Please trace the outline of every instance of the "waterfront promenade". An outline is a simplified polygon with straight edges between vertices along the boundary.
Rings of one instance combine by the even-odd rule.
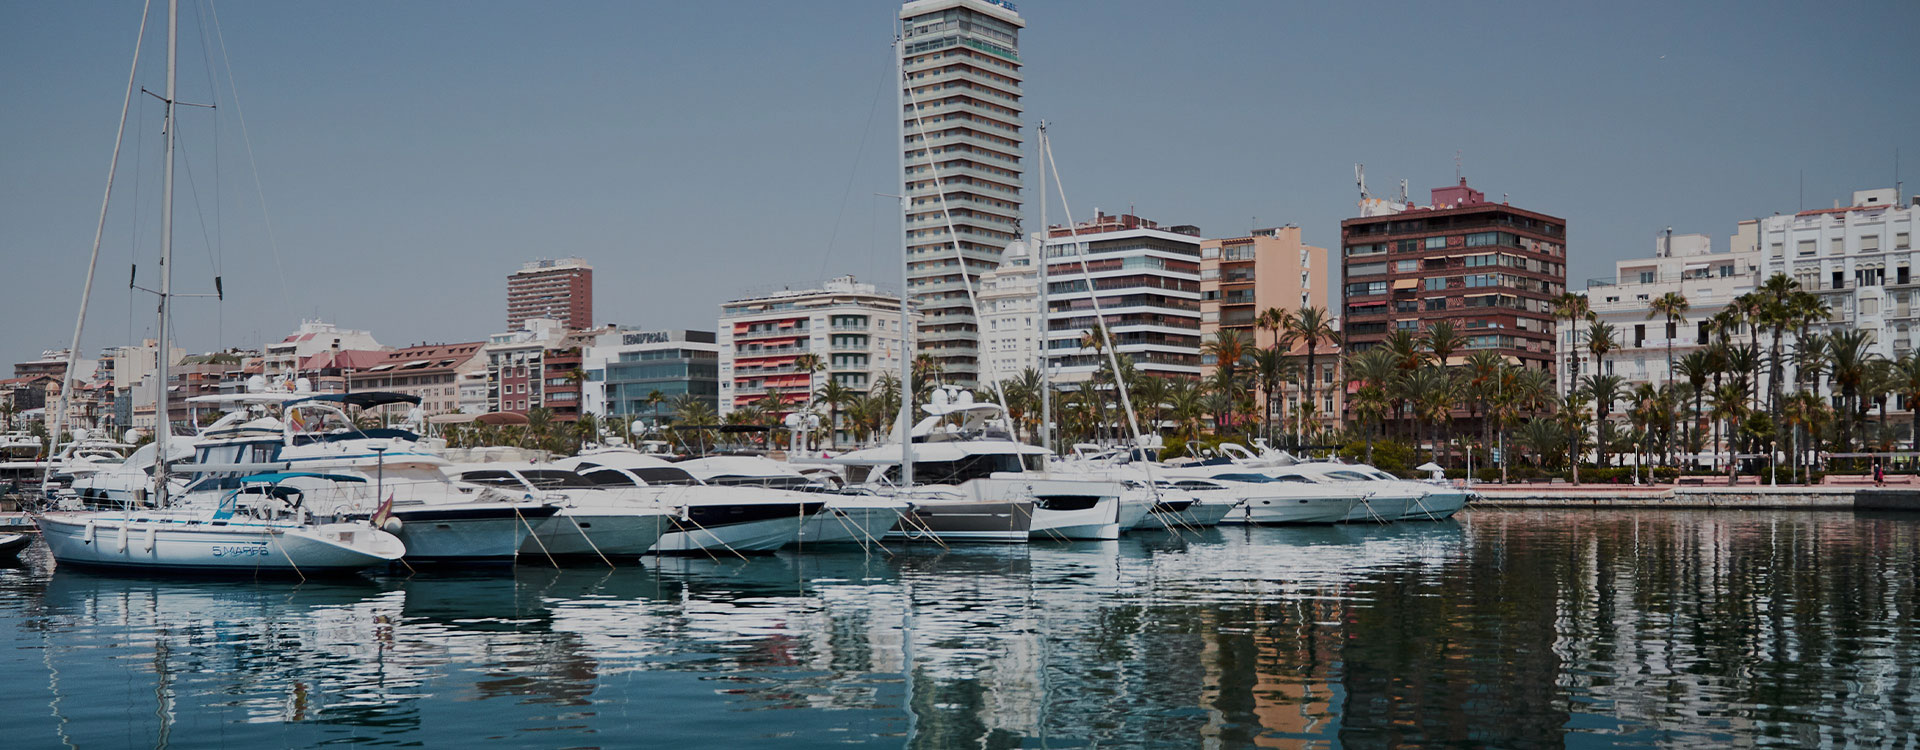
[[[1890,477],[1885,485],[1876,485],[1867,477],[1830,477],[1828,483],[1813,485],[1772,485],[1754,482],[1750,476],[1737,484],[1659,484],[1641,485],[1598,483],[1576,485],[1539,483],[1476,485],[1473,489],[1482,496],[1474,504],[1483,507],[1544,508],[1614,508],[1745,509],[1920,510],[1920,484],[1908,482],[1914,477]]]

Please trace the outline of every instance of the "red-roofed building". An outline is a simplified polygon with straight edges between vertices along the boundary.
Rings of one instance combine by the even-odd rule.
[[[486,362],[482,349],[486,342],[466,342],[453,344],[426,344],[402,348],[384,353],[381,359],[367,366],[355,368],[348,376],[351,389],[356,392],[379,391],[402,393],[422,398],[421,408],[430,415],[455,412],[459,409],[458,381],[469,373],[484,371]],[[388,407],[394,412],[405,412],[401,407]]]

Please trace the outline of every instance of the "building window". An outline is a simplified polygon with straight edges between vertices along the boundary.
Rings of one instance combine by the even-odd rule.
[[[1816,240],[1812,239],[1804,239],[1797,242],[1797,254],[1801,256],[1810,256],[1815,254],[1816,250]]]
[[[1643,271],[1639,273],[1639,283],[1646,284],[1654,283],[1656,274],[1652,271]]]
[[[1829,240],[1829,253],[1833,255],[1841,255],[1845,253],[1844,244],[1844,237],[1834,237]]]
[[[1426,238],[1424,242],[1424,249],[1432,250],[1439,249],[1445,249],[1447,242],[1447,238],[1443,236],[1432,237]]]
[[[1831,273],[1831,283],[1833,289],[1845,289],[1844,271],[1836,270]]]
[[[1400,260],[1395,263],[1395,271],[1402,273],[1412,272],[1418,270],[1418,260]]]
[[[1633,347],[1638,348],[1644,346],[1646,329],[1645,324],[1636,324],[1634,327],[1634,340]]]

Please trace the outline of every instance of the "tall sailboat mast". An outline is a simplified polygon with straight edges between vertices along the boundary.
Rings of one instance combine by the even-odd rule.
[[[904,489],[913,485],[913,468],[911,434],[914,398],[913,377],[912,323],[910,308],[910,258],[906,243],[911,180],[906,172],[908,161],[904,145],[899,151],[898,172],[901,176],[901,190],[899,199],[902,246],[902,283],[900,303],[900,354],[901,358],[899,432],[902,448],[900,486]],[[900,129],[903,144],[906,131],[904,115],[907,104],[904,29],[897,28],[894,52],[896,67],[897,113],[901,114]],[[930,148],[923,136],[921,148]]]
[[[168,445],[170,433],[168,394],[168,360],[170,333],[169,316],[171,277],[171,265],[176,126],[177,32],[178,0],[168,0],[168,60],[164,123],[164,177],[160,283],[158,294],[158,339],[155,370],[156,408],[155,444],[156,456],[153,498],[156,505],[165,504],[168,481]]]
[[[1034,256],[1038,264],[1037,275],[1037,314],[1041,412],[1039,421],[1042,447],[1053,455],[1050,361],[1049,353],[1050,335],[1050,312],[1048,298],[1049,258],[1047,252],[1047,240],[1050,233],[1047,224],[1047,176],[1045,160],[1043,155],[1040,160],[1039,179],[1039,230],[1036,234]],[[1047,149],[1047,123],[1042,119],[1037,129],[1038,153],[1045,154]]]

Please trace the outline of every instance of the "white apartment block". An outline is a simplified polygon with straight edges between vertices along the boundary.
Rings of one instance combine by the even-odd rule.
[[[1106,356],[1082,345],[1099,328],[1088,278],[1097,292],[1099,306],[1118,352],[1129,355],[1136,370],[1150,375],[1195,378],[1201,375],[1200,345],[1201,313],[1200,265],[1203,242],[1196,227],[1180,226],[1165,228],[1131,215],[1111,216],[1097,213],[1095,218],[1073,229],[1052,228],[1045,246],[1049,299],[1045,345],[1054,383],[1071,383],[1089,380]]]
[[[902,194],[906,196],[905,250],[908,267],[908,291],[923,319],[916,340],[918,349],[937,358],[951,383],[974,386],[980,371],[979,326],[966,289],[971,283],[977,292],[981,276],[997,267],[1002,247],[1020,237],[1023,176],[1023,94],[1018,32],[1026,25],[1013,4],[1004,0],[908,0],[898,11],[901,34],[900,134],[905,164]]]
[[[867,392],[884,373],[899,376],[901,369],[900,297],[881,293],[874,285],[855,281],[853,276],[840,276],[815,289],[782,291],[723,303],[715,334],[719,353],[719,414],[723,416],[773,393],[781,394],[786,404],[797,407],[809,401],[809,390],[816,392],[830,379],[856,392]],[[825,371],[810,374],[796,367],[797,357],[811,352],[825,364]]]
[[[1709,340],[1708,320],[1725,309],[1730,300],[1754,290],[1759,278],[1759,254],[1737,234],[1726,251],[1714,252],[1710,237],[1700,234],[1679,234],[1657,237],[1653,257],[1617,261],[1614,278],[1589,280],[1586,294],[1597,318],[1614,326],[1617,345],[1599,366],[1601,373],[1622,376],[1630,386],[1639,383],[1663,384],[1676,379],[1668,370],[1668,346],[1670,338],[1675,361],[1692,351],[1706,346]],[[1579,371],[1558,380],[1563,396],[1582,379],[1594,373],[1596,365],[1588,347],[1588,323],[1557,326],[1558,373],[1569,373],[1572,362],[1568,352],[1578,350]],[[1689,309],[1677,325],[1651,312],[1652,302],[1673,291],[1688,299]]]
[[[983,275],[978,299],[981,310],[981,382],[983,386],[1015,379],[1028,369],[1040,367],[1040,315],[1038,295],[1038,268],[1025,241],[1015,241],[1004,250],[1000,267]]]
[[[1762,260],[1761,279],[1782,272],[1799,282],[1801,289],[1819,294],[1833,310],[1832,320],[1813,329],[1820,334],[1839,329],[1863,329],[1874,334],[1874,351],[1888,358],[1906,355],[1915,346],[1916,308],[1920,306],[1920,273],[1916,273],[1913,240],[1916,214],[1920,214],[1920,200],[1902,207],[1895,189],[1854,191],[1852,205],[1767,217],[1758,220]]]

